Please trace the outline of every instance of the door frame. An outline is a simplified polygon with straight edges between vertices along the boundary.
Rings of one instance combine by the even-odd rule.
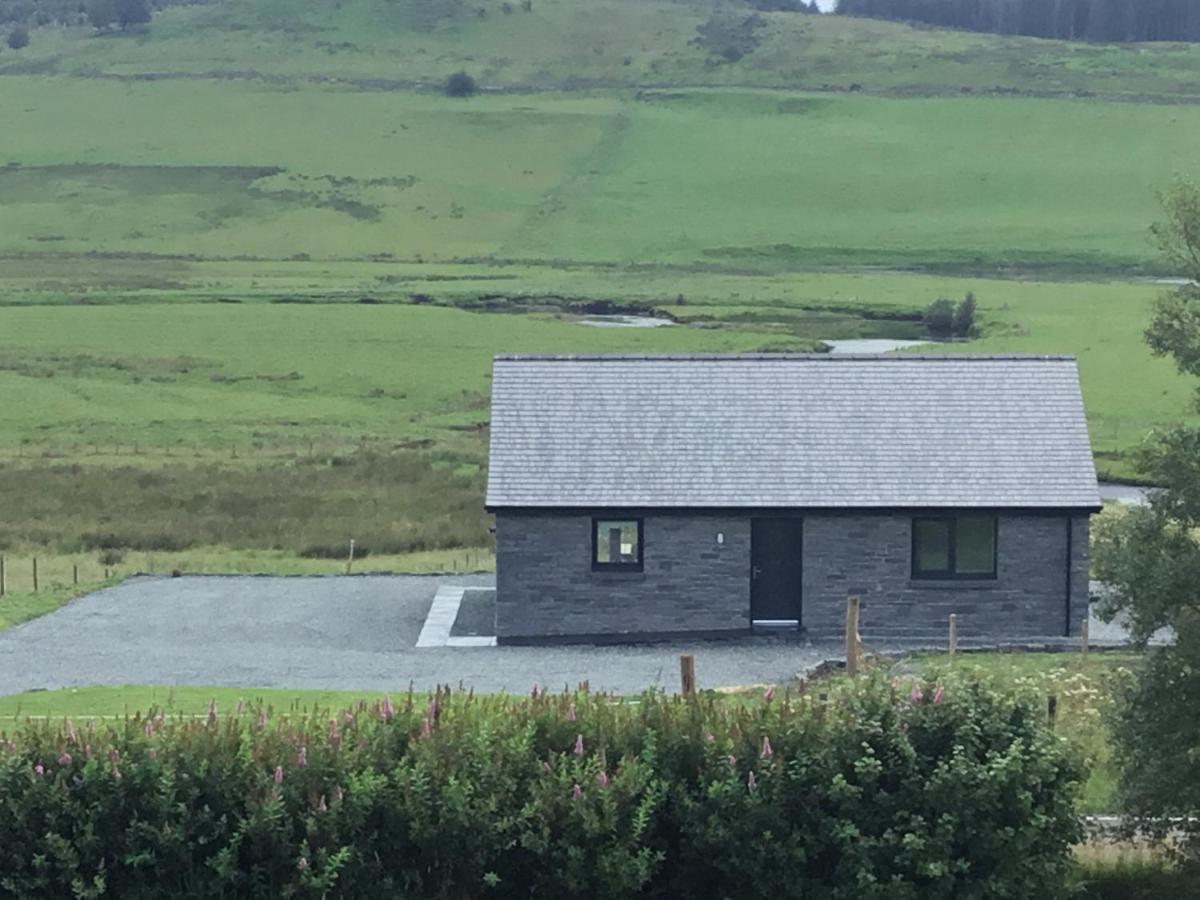
[[[791,628],[798,631],[803,629],[804,518],[802,515],[776,514],[778,515],[756,515],[750,517],[750,546],[748,578],[749,586],[749,616],[751,628],[784,629]],[[754,527],[756,522],[790,521],[798,525],[799,543],[799,551],[797,560],[799,586],[795,599],[796,618],[792,619],[755,619],[754,614],[754,594],[755,588],[754,565]]]

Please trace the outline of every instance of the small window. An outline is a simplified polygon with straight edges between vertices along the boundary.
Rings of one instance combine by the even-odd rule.
[[[992,516],[969,515],[922,518],[913,519],[912,574],[914,578],[973,579],[990,579],[996,577],[996,542],[997,520]]]
[[[593,519],[592,563],[593,569],[608,570],[642,570],[642,523],[640,519]]]

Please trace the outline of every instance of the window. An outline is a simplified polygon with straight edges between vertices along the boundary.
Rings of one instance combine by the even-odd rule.
[[[997,521],[994,516],[967,515],[920,518],[914,518],[912,528],[912,577],[918,578],[967,579],[994,579],[996,575],[996,543]]]
[[[592,568],[596,570],[617,570],[638,571],[642,570],[642,521],[638,519],[593,519],[592,548]]]

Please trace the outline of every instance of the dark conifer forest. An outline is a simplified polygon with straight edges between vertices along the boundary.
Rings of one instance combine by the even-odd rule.
[[[838,14],[915,22],[982,32],[1061,39],[1107,42],[1154,41],[1200,41],[1200,0],[838,0]]]

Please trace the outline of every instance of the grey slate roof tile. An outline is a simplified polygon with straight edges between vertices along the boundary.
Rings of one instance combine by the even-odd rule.
[[[1074,357],[1064,356],[802,355],[497,357],[493,366],[491,439],[487,501],[488,507],[1099,507],[1100,503]]]

